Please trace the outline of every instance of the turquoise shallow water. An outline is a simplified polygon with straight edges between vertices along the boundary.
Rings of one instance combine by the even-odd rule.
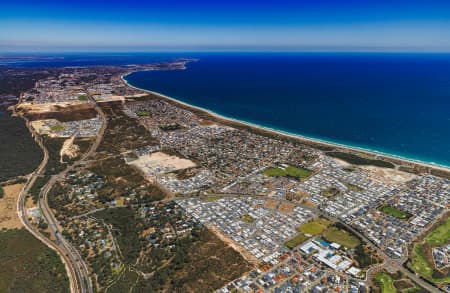
[[[429,163],[450,166],[450,55],[402,54],[211,54],[202,55],[198,54],[199,61],[188,64],[187,70],[137,72],[126,76],[126,80],[134,86],[162,93],[187,103],[204,108],[225,116],[290,133],[366,149]]]

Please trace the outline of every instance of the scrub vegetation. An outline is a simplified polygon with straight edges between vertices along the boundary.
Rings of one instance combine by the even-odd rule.
[[[0,292],[70,292],[68,278],[66,274],[65,268],[58,255],[46,246],[24,229],[17,230],[12,230],[0,231]]]
[[[0,160],[1,164],[0,173],[0,182],[5,181],[11,178],[28,174],[34,171],[43,159],[43,155],[42,151],[32,138],[30,133],[24,122],[21,118],[13,117],[9,117],[9,113],[0,113],[0,136],[1,140],[0,147]]]

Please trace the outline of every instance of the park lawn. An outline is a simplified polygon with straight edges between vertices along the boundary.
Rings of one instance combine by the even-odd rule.
[[[138,111],[137,110],[136,115],[141,117],[144,116],[150,116],[150,112],[148,111]]]
[[[325,197],[333,197],[337,196],[340,192],[339,189],[338,189],[334,187],[331,187],[321,191],[320,194],[321,195]]]
[[[288,166],[288,167],[284,169],[280,168],[269,168],[264,171],[264,175],[272,177],[292,177],[300,179],[303,179],[308,177],[311,175],[311,171],[300,167]]]
[[[384,205],[378,208],[380,210],[385,213],[394,217],[401,220],[405,220],[411,217],[412,216],[410,213],[402,211],[396,208],[391,206]]]
[[[65,126],[63,125],[53,125],[49,127],[51,128],[50,129],[53,131],[61,131],[65,129]]]
[[[288,166],[285,170],[286,174],[291,177],[302,178],[306,178],[310,176],[311,172],[312,171],[302,168],[295,167],[291,166]]]
[[[285,246],[289,248],[290,249],[292,249],[296,247],[304,242],[308,239],[303,233],[299,233],[291,239],[286,242],[285,241]]]
[[[314,236],[319,234],[323,232],[328,226],[332,224],[332,222],[325,219],[319,218],[317,218],[313,220],[302,225],[297,228],[297,231],[301,232],[305,234],[313,235]]]
[[[286,174],[284,170],[280,168],[269,168],[264,171],[264,175],[272,177],[281,177],[286,175],[284,174]]]
[[[379,284],[381,291],[381,293],[393,293],[397,292],[393,282],[393,279],[389,274],[380,272],[381,273],[377,273],[375,277],[376,282]]]
[[[328,241],[337,243],[349,249],[351,249],[356,248],[359,244],[360,246],[360,240],[349,233],[336,227],[329,227],[323,234],[324,238]]]
[[[80,95],[78,98],[79,101],[87,101],[88,99],[88,97],[84,95]]]
[[[445,222],[437,227],[428,234],[425,238],[426,242],[432,246],[437,246],[445,244],[449,242],[450,238],[450,218],[447,218]]]
[[[345,184],[349,190],[356,192],[360,192],[364,191],[364,189],[356,185],[349,183],[345,183]]]
[[[250,223],[254,222],[255,220],[254,218],[247,214],[245,214],[241,219],[243,222]]]
[[[201,200],[207,202],[211,202],[219,200],[221,198],[223,198],[221,196],[217,195],[209,195],[202,197]]]

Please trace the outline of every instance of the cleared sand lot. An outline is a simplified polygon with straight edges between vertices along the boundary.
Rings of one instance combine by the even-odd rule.
[[[20,193],[24,185],[25,184],[15,184],[13,185],[3,186],[4,193],[4,197],[0,199],[0,229],[10,229],[21,228],[22,226],[17,214],[17,200]]]
[[[386,184],[393,184],[404,183],[413,179],[418,176],[413,174],[401,171],[395,169],[383,168],[371,166],[362,166],[361,168],[369,172],[371,179],[380,181]]]
[[[176,156],[167,154],[162,152],[157,152],[141,156],[137,159],[129,163],[135,166],[143,172],[147,176],[154,176],[175,171],[189,168],[196,167],[195,163],[187,159],[180,158]]]

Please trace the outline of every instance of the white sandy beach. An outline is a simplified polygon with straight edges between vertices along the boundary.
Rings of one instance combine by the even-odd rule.
[[[189,104],[157,92],[136,87],[129,84],[125,77],[130,74],[136,71],[132,71],[121,76],[122,81],[128,86],[135,89],[160,97],[185,106],[189,108],[204,112],[215,118],[243,125],[271,133],[276,135],[280,135],[300,141],[304,141],[330,147],[335,147],[349,151],[354,151],[378,157],[379,156],[396,160],[409,164],[414,164],[423,167],[431,168],[440,170],[450,172],[450,167],[420,161],[406,158],[399,156],[362,148],[350,146],[332,142],[325,141],[320,139],[311,138],[278,130],[244,121],[224,116],[207,109]]]

